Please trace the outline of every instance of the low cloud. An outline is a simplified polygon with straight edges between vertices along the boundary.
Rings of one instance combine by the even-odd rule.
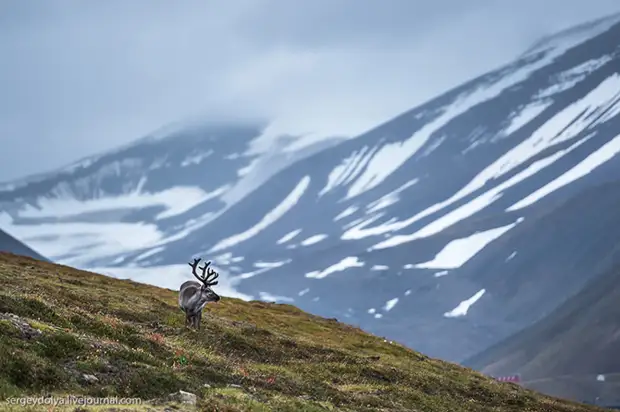
[[[388,8],[383,2],[317,0],[289,2],[274,0],[197,1],[172,2],[160,0],[85,2],[73,0],[33,3],[16,0],[4,3],[0,21],[0,49],[4,53],[0,79],[0,135],[4,141],[0,157],[0,181],[45,170],[141,137],[167,123],[195,115],[229,121],[264,118],[276,121],[272,129],[292,133],[357,134],[487,70],[507,62],[541,36],[575,24],[620,10],[616,0],[571,1],[565,0],[502,2],[487,0],[467,1],[429,1],[391,0]]]

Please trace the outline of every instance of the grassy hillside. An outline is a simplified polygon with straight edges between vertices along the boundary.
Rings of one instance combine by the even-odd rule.
[[[467,365],[489,374],[521,373],[527,385],[542,391],[560,396],[576,399],[591,399],[598,397],[620,405],[620,320],[620,267],[614,267],[589,282],[585,288],[539,322],[465,362]],[[598,382],[595,377],[599,374],[615,374],[608,378],[606,382]]]
[[[292,306],[226,299],[207,307],[201,332],[183,329],[184,316],[177,307],[177,292],[128,281],[124,281],[0,252],[0,397],[81,394],[96,397],[112,396],[141,398],[149,401],[151,410],[191,410],[193,406],[169,403],[168,395],[181,389],[197,395],[197,409],[208,411],[288,411],[295,412],[336,411],[593,411],[598,409],[545,397],[508,383],[498,383],[470,370],[424,356],[406,348],[332,320],[312,316]],[[25,410],[20,407],[9,408],[5,402],[0,410]]]

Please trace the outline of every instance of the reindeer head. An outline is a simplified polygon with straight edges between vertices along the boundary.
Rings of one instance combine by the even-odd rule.
[[[203,267],[198,267],[198,265],[201,260],[200,258],[196,258],[193,263],[188,263],[192,268],[192,273],[202,284],[200,301],[205,303],[210,302],[218,302],[221,298],[211,288],[211,286],[217,285],[218,281],[214,280],[220,277],[218,273],[210,267],[211,261],[206,262]],[[198,275],[196,272],[197,268],[201,270],[202,274]]]

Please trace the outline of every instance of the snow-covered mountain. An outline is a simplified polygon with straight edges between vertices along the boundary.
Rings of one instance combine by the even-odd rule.
[[[153,271],[143,272],[138,267],[160,262],[147,257],[207,225],[221,215],[280,170],[300,159],[342,141],[343,137],[289,136],[272,135],[267,124],[258,123],[235,125],[194,121],[183,124],[169,126],[131,144],[105,154],[90,157],[48,174],[33,176],[18,181],[0,184],[0,227],[24,240],[37,250],[42,250],[55,261],[83,268],[121,266],[134,278],[145,272],[148,281],[153,281]],[[183,276],[187,274],[186,264],[165,267],[166,273],[172,273],[169,285],[176,285],[181,267]],[[230,289],[223,292],[244,297]],[[188,258],[184,252],[181,263]]]
[[[261,126],[190,126],[167,130],[116,151],[82,161],[64,170],[6,185],[1,193],[0,227],[57,261],[173,288],[190,276],[186,262],[195,255],[215,260],[220,270],[224,294],[288,302],[319,314],[340,319],[407,344],[430,355],[459,361],[535,322],[582,288],[600,267],[617,261],[614,251],[620,237],[607,228],[617,220],[615,207],[601,208],[596,198],[580,196],[586,188],[620,178],[620,27],[620,16],[613,16],[546,38],[508,65],[487,73],[353,139],[322,139],[300,149],[292,138],[268,139]]]

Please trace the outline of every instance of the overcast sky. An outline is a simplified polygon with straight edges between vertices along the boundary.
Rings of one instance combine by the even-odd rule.
[[[0,181],[47,170],[143,136],[165,124],[198,114],[213,118],[231,120],[261,117],[278,120],[283,131],[357,134],[481,73],[506,63],[543,35],[620,10],[619,0],[231,0],[128,0],[48,0],[44,1],[0,0]]]

